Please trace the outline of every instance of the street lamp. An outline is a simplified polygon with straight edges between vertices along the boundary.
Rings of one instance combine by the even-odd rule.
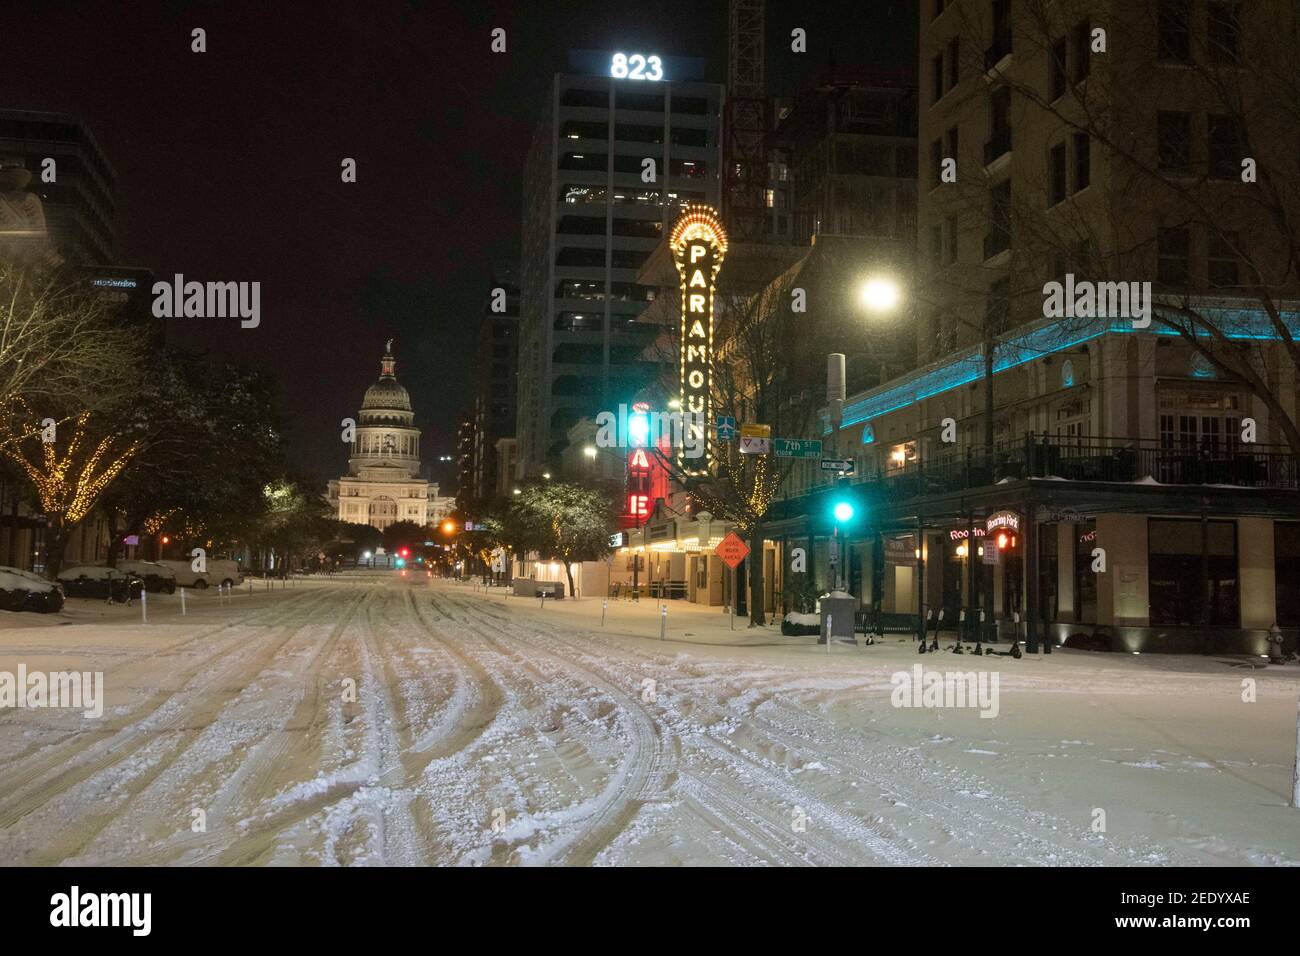
[[[882,275],[868,277],[860,286],[858,295],[860,304],[872,311],[883,312],[894,309],[902,299],[902,291],[898,282],[891,277]]]

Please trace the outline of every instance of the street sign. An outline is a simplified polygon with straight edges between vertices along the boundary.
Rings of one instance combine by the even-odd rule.
[[[730,532],[716,548],[715,552],[730,569],[734,570],[745,558],[749,553],[750,549],[740,537],[734,532]]]
[[[717,416],[715,425],[716,435],[716,440],[720,442],[730,442],[735,439],[736,429],[736,425],[735,418],[731,416]]]
[[[836,459],[822,458],[820,464],[821,470],[853,473],[855,464],[853,459]]]
[[[773,440],[772,447],[776,457],[807,459],[820,458],[822,453],[822,440],[814,440],[783,439],[778,438]]]
[[[745,424],[740,427],[740,440],[739,449],[742,454],[768,454],[770,447],[771,427],[767,425]]]

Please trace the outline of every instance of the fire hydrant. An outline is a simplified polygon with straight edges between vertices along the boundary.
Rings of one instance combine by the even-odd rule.
[[[1283,634],[1278,626],[1275,622],[1270,630],[1268,638],[1269,646],[1269,662],[1272,664],[1280,664],[1285,663],[1285,658],[1283,652]]]

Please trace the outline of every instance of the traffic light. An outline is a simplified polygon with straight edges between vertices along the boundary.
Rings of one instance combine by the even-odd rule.
[[[854,518],[855,512],[855,507],[851,501],[841,499],[836,501],[832,509],[832,513],[836,522],[843,524],[850,522]]]
[[[409,548],[404,547],[399,550],[399,555],[402,559],[410,556],[410,552]]]
[[[398,568],[404,568],[405,564],[406,563],[404,559],[399,557],[395,563]]]

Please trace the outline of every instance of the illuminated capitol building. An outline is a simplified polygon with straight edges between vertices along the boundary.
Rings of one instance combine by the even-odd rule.
[[[328,499],[339,520],[371,525],[381,530],[397,521],[411,521],[421,525],[429,524],[438,498],[438,486],[420,477],[420,431],[413,426],[414,416],[407,390],[396,379],[391,339],[382,358],[380,379],[367,389],[359,412],[349,459],[348,474],[329,483]]]

